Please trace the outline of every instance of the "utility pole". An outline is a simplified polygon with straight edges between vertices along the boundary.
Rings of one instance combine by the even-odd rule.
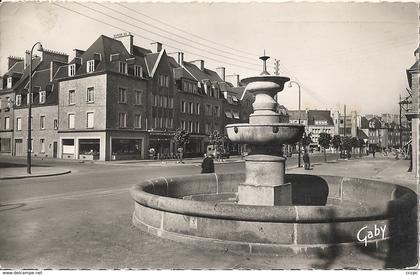
[[[346,137],[346,106],[344,103],[344,137]]]
[[[280,60],[276,59],[275,58],[274,69],[274,73],[275,75],[279,75]]]
[[[402,143],[402,112],[401,99],[401,95],[400,93],[399,100],[399,141],[401,150],[403,148]]]

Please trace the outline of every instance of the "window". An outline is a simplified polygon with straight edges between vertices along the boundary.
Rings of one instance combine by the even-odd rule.
[[[141,115],[137,114],[135,116],[135,128],[141,128]]]
[[[40,116],[40,129],[45,129],[45,116]]]
[[[12,88],[12,84],[13,80],[12,82],[12,77],[8,77],[7,80],[7,88]]]
[[[199,133],[199,129],[200,131],[199,126],[199,122],[195,122],[195,132],[198,133]]]
[[[189,102],[189,110],[190,114],[193,114],[194,112],[193,103],[191,102]]]
[[[75,75],[75,71],[76,69],[75,64],[72,64],[68,66],[68,76],[73,76]]]
[[[171,96],[169,99],[169,108],[173,108],[173,99]]]
[[[193,122],[191,121],[189,121],[188,127],[188,131],[191,132],[193,132]]]
[[[21,131],[22,129],[22,120],[19,116],[17,119],[16,117],[16,129],[17,131]]]
[[[75,115],[73,114],[68,114],[68,128],[70,129],[74,129],[75,127]]]
[[[137,65],[134,65],[134,75],[138,77],[142,77],[143,73],[142,67]]]
[[[158,78],[159,86],[164,87],[169,87],[169,76],[165,75],[159,75]]]
[[[163,107],[163,97],[161,96],[159,96],[159,107]]]
[[[89,87],[88,89],[87,87],[87,99],[86,99],[88,103],[93,103],[95,100],[94,88],[93,87]]]
[[[40,139],[40,153],[45,153],[45,139]]]
[[[127,63],[120,61],[119,64],[119,72],[125,74],[127,74]]]
[[[210,116],[212,115],[211,110],[211,105],[207,104],[206,107],[205,111],[205,115]]]
[[[94,60],[91,60],[87,61],[87,73],[89,73],[94,72],[95,68],[95,62]]]
[[[207,123],[205,125],[205,132],[208,133],[210,132],[210,125],[211,124]]]
[[[16,95],[15,100],[16,107],[17,106],[21,106],[22,99],[22,95]]]
[[[186,130],[186,123],[183,119],[181,122],[181,127],[182,129]]]
[[[40,91],[39,96],[39,102],[40,104],[44,104],[46,101],[46,91]]]
[[[54,119],[53,124],[54,129],[57,130],[58,128],[58,119]]]
[[[126,90],[125,88],[119,88],[119,101],[117,102],[122,103],[127,103],[127,99]]]
[[[214,106],[214,110],[215,116],[219,117],[220,115],[220,110],[219,106]]]
[[[167,108],[168,106],[168,102],[167,97],[163,96],[163,107]]]
[[[187,111],[186,110],[187,106],[185,101],[182,101],[181,104],[181,111],[182,113],[186,113]]]
[[[196,103],[196,112],[199,116],[200,112],[200,103]]]
[[[119,113],[119,127],[122,128],[126,128],[127,126],[127,113]]]
[[[75,104],[75,90],[69,90],[68,104],[71,105]]]
[[[29,100],[31,97],[31,103],[33,103],[34,95],[33,91],[30,95],[31,95],[30,97],[28,92],[27,97],[27,105],[29,105]]]
[[[88,112],[87,115],[87,122],[86,127],[89,128],[93,128],[94,126],[94,113],[92,112]]]
[[[142,91],[135,91],[135,104],[137,105],[141,105],[142,103]]]
[[[9,117],[5,117],[5,128],[6,130],[10,128],[10,118]]]

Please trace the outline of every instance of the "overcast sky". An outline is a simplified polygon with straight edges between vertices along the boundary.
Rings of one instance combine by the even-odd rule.
[[[302,87],[302,108],[343,110],[343,105],[347,103],[347,110],[356,110],[360,113],[398,113],[398,98],[408,86],[405,70],[414,63],[414,51],[418,45],[418,8],[416,3],[268,3],[258,4],[216,3],[156,4],[148,3],[98,4],[90,2],[80,4],[55,2],[49,3],[2,3],[0,7],[0,74],[6,73],[8,55],[21,56],[37,41],[41,41],[45,48],[65,52],[71,56],[74,48],[85,49],[102,34],[109,36],[124,31],[133,32],[135,44],[149,49],[151,41],[161,41],[168,53],[181,50],[185,53],[185,60],[204,59],[207,68],[214,69],[219,66],[225,66],[227,74],[239,73],[241,78],[261,73],[261,63],[258,59],[265,49],[270,58],[268,66],[269,73],[273,74],[275,58],[280,60],[280,73],[300,83]],[[296,109],[298,105],[298,89],[286,87],[278,99],[289,109]]]

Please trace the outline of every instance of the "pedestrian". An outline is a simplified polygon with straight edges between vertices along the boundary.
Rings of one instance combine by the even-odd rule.
[[[184,148],[180,147],[177,149],[179,157],[179,161],[176,163],[184,163],[183,160],[183,149]]]
[[[304,165],[304,169],[306,170],[310,170],[310,160],[309,155],[307,150],[305,149],[303,156]]]
[[[202,174],[207,173],[214,173],[214,163],[213,158],[206,154],[204,154],[204,158],[202,162],[202,170],[201,172]]]
[[[372,152],[373,156],[373,158],[375,158],[376,148],[373,148]]]

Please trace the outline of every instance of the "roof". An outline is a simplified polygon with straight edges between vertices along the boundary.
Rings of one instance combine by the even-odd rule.
[[[364,116],[362,116],[361,119],[361,129],[365,129],[369,128],[369,124],[368,119]]]
[[[24,68],[24,61],[19,61],[14,64],[13,65],[5,74],[6,75],[11,76],[9,75],[19,74],[23,74]]]
[[[289,120],[297,120],[302,119],[300,120],[305,120],[307,119],[307,115],[305,110],[288,110]],[[300,116],[299,118],[299,114],[300,112]]]
[[[223,82],[223,81],[218,74],[214,71],[205,68],[204,71],[200,70],[197,66],[191,63],[187,62],[184,61],[183,64],[186,70],[198,81],[208,80],[212,81]]]
[[[154,66],[155,68],[156,63],[158,60],[160,53],[152,53],[147,55],[146,55],[145,59],[146,61],[147,69],[150,75],[152,73]]]
[[[364,139],[369,139],[369,138],[364,131],[363,131],[359,129],[357,129],[357,137]]]
[[[331,116],[331,112],[328,110],[308,110],[308,115],[307,113],[308,121],[308,125],[315,125],[315,121],[327,121],[327,125],[330,126],[334,126],[333,120]]]

